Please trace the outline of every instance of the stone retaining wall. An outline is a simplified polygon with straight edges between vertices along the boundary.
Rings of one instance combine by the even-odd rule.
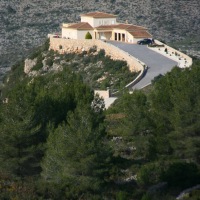
[[[94,90],[94,94],[97,95],[95,94],[99,94],[99,96],[105,98],[103,99],[111,97],[110,96],[110,90],[109,89],[107,90]]]
[[[111,57],[111,59],[116,60],[122,60],[126,61],[129,67],[130,71],[139,71],[143,70],[144,66],[144,64],[140,62],[135,58],[127,53],[114,46],[113,45],[100,40],[82,40],[70,39],[56,38],[50,37],[50,49],[52,49],[61,53],[70,53],[74,52],[76,53],[80,53],[83,51],[87,51],[94,46],[96,46],[98,51],[101,49],[104,49],[106,54],[107,55]]]

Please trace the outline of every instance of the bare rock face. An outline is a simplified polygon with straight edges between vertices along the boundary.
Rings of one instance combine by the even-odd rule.
[[[36,65],[37,61],[37,58],[36,58],[32,60],[27,58],[25,61],[24,69],[24,73],[27,74],[29,74],[32,68]]]

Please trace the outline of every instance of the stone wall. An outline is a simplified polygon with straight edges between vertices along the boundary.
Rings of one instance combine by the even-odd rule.
[[[97,93],[101,98],[102,96],[105,100],[105,98],[109,98],[110,97],[110,93],[109,89],[107,90],[94,90],[94,94],[96,95]]]
[[[83,51],[87,51],[94,46],[96,46],[98,51],[101,49],[104,49],[106,54],[107,55],[111,57],[111,59],[116,60],[122,60],[126,61],[129,67],[130,71],[139,71],[143,70],[144,66],[144,63],[141,62],[132,56],[116,47],[111,44],[105,42],[100,40],[83,40],[56,38],[50,37],[50,49],[57,51],[59,51],[61,53],[70,53],[74,52],[76,53],[80,53]]]

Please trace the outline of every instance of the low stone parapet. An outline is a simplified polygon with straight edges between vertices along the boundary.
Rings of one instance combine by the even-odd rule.
[[[163,43],[158,40],[155,40],[155,43],[159,46],[151,47],[151,46],[149,47],[153,50],[156,50],[156,52],[160,53],[169,58],[178,62],[179,67],[183,68],[188,67],[190,67],[192,64],[193,63],[192,58],[185,54]]]

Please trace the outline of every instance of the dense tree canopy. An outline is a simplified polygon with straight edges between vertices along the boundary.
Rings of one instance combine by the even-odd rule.
[[[105,135],[105,130],[101,122],[96,122],[95,116],[90,109],[82,107],[78,107],[75,112],[68,115],[67,124],[63,124],[59,126],[56,130],[51,131],[47,143],[47,153],[44,159],[43,165],[43,177],[48,181],[65,182],[69,191],[68,198],[71,199],[77,195],[77,197],[87,191],[97,191],[101,190],[104,185],[105,188],[106,180],[108,180],[110,157],[111,159],[111,152],[109,148],[106,144]]]

